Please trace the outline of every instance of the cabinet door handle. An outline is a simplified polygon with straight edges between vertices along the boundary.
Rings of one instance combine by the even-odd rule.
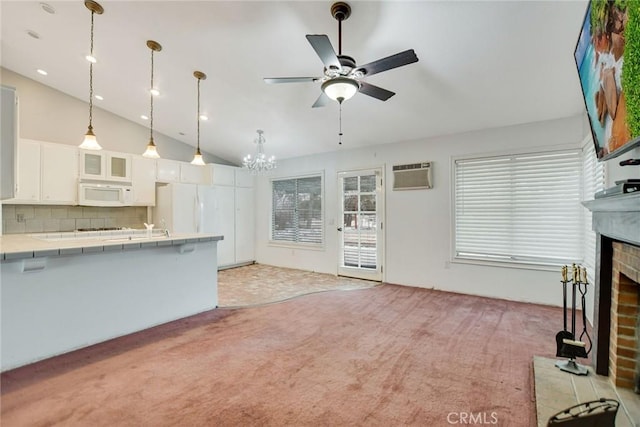
[[[343,228],[342,227],[338,227],[337,230],[338,231],[342,232]]]

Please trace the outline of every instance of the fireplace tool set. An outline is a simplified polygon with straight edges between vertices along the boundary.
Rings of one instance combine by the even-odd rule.
[[[569,280],[568,273],[568,266],[563,266],[561,270],[561,281],[563,288],[563,321],[564,325],[563,330],[556,334],[556,340],[557,348],[556,357],[568,358],[569,360],[556,362],[555,366],[564,371],[579,375],[587,375],[588,371],[586,367],[576,362],[575,358],[586,358],[591,350],[592,342],[587,330],[586,309],[585,305],[588,281],[586,268],[572,264],[572,276]],[[576,340],[576,302],[578,292],[581,297],[582,323],[582,332]],[[567,320],[567,284],[571,284],[572,291],[571,318],[571,329],[568,331]],[[583,340],[583,336],[588,342],[588,350],[586,344]]]

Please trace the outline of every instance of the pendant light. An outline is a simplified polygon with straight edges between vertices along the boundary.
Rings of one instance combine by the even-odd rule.
[[[92,120],[93,96],[93,64],[97,61],[93,55],[94,31],[94,14],[101,14],[105,11],[102,6],[93,0],[85,0],[85,5],[91,12],[90,52],[90,54],[85,58],[90,62],[89,73],[89,123],[87,132],[82,143],[79,148],[90,150],[101,150],[102,148],[98,143],[95,134],[93,133]]]
[[[151,63],[150,94],[150,113],[149,117],[150,123],[150,138],[145,151],[142,155],[144,157],[157,159],[160,158],[153,138],[153,110],[154,96],[157,96],[159,93],[154,85],[154,52],[158,52],[162,50],[162,46],[157,42],[149,39],[146,43],[147,47],[151,50]]]
[[[200,81],[206,79],[206,74],[200,71],[194,71],[193,75],[197,80],[197,149],[191,164],[196,165],[200,165],[205,166],[199,146],[200,136]]]

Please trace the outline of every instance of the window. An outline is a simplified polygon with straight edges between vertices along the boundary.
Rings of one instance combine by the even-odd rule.
[[[592,138],[588,137],[583,146],[582,155],[583,183],[582,200],[592,200],[596,192],[603,190],[605,186],[604,162],[598,162]],[[592,228],[592,214],[587,208],[583,207],[584,222],[583,223],[584,243],[583,247],[584,249],[583,266],[587,269],[588,279],[590,283],[595,283],[595,276],[596,236]]]
[[[323,238],[322,191],[322,176],[316,176],[272,181],[272,212],[271,235],[272,241],[322,245]]]
[[[583,216],[581,203],[582,162],[580,149],[563,151],[455,160],[454,165],[454,251],[456,258],[489,261],[498,261],[524,264],[557,265],[582,261]]]

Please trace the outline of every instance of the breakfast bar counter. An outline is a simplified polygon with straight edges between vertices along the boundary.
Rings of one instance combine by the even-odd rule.
[[[1,369],[3,371],[167,322],[217,308],[217,243],[223,237],[210,234],[181,234],[169,236],[156,232],[149,236],[146,230],[119,230],[115,232],[89,232],[22,235],[7,235],[0,237]]]

